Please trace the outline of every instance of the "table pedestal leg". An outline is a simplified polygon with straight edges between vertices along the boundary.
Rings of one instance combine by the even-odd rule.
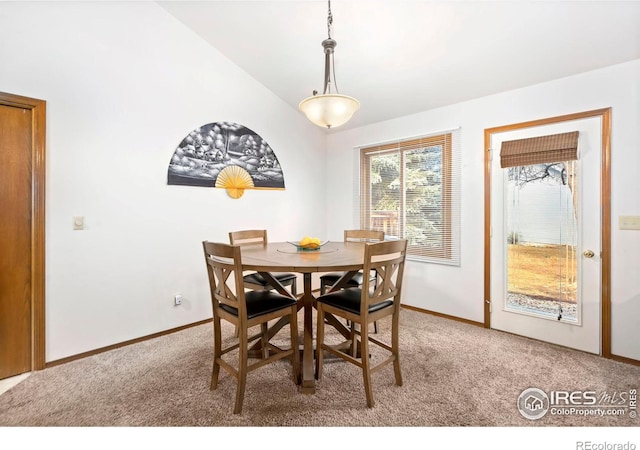
[[[303,298],[304,328],[303,347],[302,370],[301,392],[305,394],[311,394],[315,393],[316,384],[315,375],[313,336],[313,322],[312,320],[313,300],[311,285],[311,273],[304,273],[304,293]]]

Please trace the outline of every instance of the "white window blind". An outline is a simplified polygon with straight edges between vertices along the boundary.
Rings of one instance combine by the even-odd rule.
[[[386,239],[403,238],[408,240],[408,259],[426,261],[452,265],[460,265],[460,128],[419,137],[361,147],[359,199],[360,227],[384,231]]]

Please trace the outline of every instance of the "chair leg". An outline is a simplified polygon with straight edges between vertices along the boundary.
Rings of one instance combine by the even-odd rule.
[[[374,321],[374,333],[377,334],[378,332],[378,328],[377,321]]]
[[[393,363],[396,385],[402,386],[403,382],[402,377],[400,366],[399,355],[399,311],[396,311],[392,317],[392,354],[394,355],[394,359]]]
[[[361,326],[361,357],[365,392],[367,401],[367,405],[370,409],[375,405],[372,388],[370,364],[369,350],[368,327],[364,324],[366,326]]]
[[[317,312],[317,320],[316,343],[316,378],[320,381],[322,377],[323,365],[323,351],[322,346],[324,342],[324,324],[325,320],[324,313],[321,303],[318,303]]]
[[[297,305],[293,305],[290,319],[291,345],[293,350],[292,355],[292,360],[293,380],[296,385],[300,384],[301,380],[300,373],[300,354],[298,342]]]
[[[234,414],[240,414],[242,410],[243,400],[245,391],[248,365],[248,338],[247,334],[248,330],[245,328],[242,332],[240,338],[238,374],[238,380],[236,394],[236,398],[234,410]]]
[[[214,332],[214,354],[212,371],[212,375],[210,385],[210,390],[216,390],[219,376],[220,367],[219,360],[220,359],[222,352],[221,327],[220,318],[215,316],[213,320]]]

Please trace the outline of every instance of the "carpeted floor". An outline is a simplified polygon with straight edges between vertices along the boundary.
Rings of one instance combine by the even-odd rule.
[[[546,392],[562,390],[594,391],[599,395],[625,394],[640,387],[640,367],[609,360],[596,356],[409,310],[403,309],[401,315],[401,361],[404,383],[402,387],[395,386],[392,365],[373,375],[375,408],[367,409],[360,370],[355,366],[339,361],[328,362],[315,395],[302,395],[291,381],[290,364],[285,360],[249,373],[242,415],[232,415],[236,381],[223,371],[217,391],[209,391],[212,356],[212,331],[210,323],[34,373],[24,381],[0,396],[0,426],[149,426],[227,427],[246,426],[375,426],[444,427],[545,426],[634,427],[640,425],[639,418],[632,418],[629,410],[622,416],[547,415],[537,420],[525,419],[516,407],[518,397],[525,388],[536,387]],[[379,335],[383,340],[388,334],[389,322],[381,321]],[[225,339],[233,339],[233,329],[229,327],[224,332]]]

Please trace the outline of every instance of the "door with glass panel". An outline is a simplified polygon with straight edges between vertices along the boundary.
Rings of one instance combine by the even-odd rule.
[[[601,321],[601,217],[600,213],[601,117],[593,117],[495,133],[491,137],[491,151],[490,318],[492,328],[597,354],[601,351],[600,325]]]

